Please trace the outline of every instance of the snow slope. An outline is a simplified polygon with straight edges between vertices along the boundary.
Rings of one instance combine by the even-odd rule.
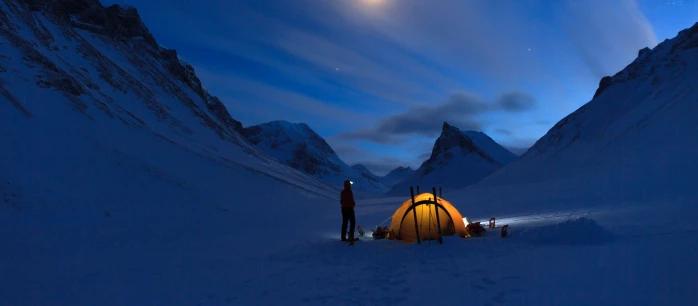
[[[354,181],[354,190],[371,193],[383,193],[388,189],[377,178],[366,169],[356,169],[349,166],[341,160],[327,142],[306,124],[302,123],[292,123],[285,121],[274,121],[245,128],[243,133],[252,143],[284,163],[294,168],[304,172],[332,185],[341,187],[346,179]]]
[[[132,305],[143,304],[192,305],[210,298],[208,289],[214,289],[221,305],[226,298],[226,288],[216,284],[237,283],[239,264],[292,246],[295,240],[278,241],[279,237],[301,237],[316,226],[330,227],[320,221],[311,222],[298,216],[328,214],[332,203],[321,202],[291,185],[231,163],[224,163],[199,155],[138,129],[124,129],[105,120],[90,120],[58,103],[46,105],[45,112],[29,108],[36,116],[28,121],[6,103],[0,103],[0,112],[14,114],[15,120],[0,119],[3,143],[12,143],[11,147],[0,150],[0,241],[0,305]],[[68,120],[57,121],[55,115]]]
[[[532,204],[524,198],[515,202],[498,200],[509,195],[498,196],[488,190],[498,190],[503,186],[527,193],[534,190],[543,194],[551,192],[551,186],[563,188],[570,194],[586,192],[606,201],[622,204],[637,201],[666,201],[668,195],[678,203],[695,194],[695,183],[698,179],[698,143],[692,135],[698,133],[698,92],[695,87],[698,76],[698,24],[679,33],[675,38],[664,41],[652,50],[644,49],[639,52],[638,58],[617,74],[603,79],[594,99],[559,122],[521,158],[471,188],[470,195],[483,194],[483,201],[524,209]]]
[[[415,170],[410,167],[399,167],[392,170],[384,176],[380,178],[387,186],[391,187],[404,180],[408,178],[413,174]]]
[[[373,173],[365,166],[361,164],[357,164],[350,167],[357,172],[362,178],[370,182],[373,182],[377,184],[381,184],[383,186],[387,187],[383,181]]]
[[[319,199],[336,198],[339,190],[283,164],[249,143],[238,132],[242,127],[229,115],[220,101],[203,90],[189,66],[183,66],[173,50],[159,48],[132,8],[114,7],[105,8],[97,1],[6,1],[0,2],[0,150],[0,291],[0,305],[79,305],[196,304],[202,296],[194,292],[221,280],[190,270],[194,266],[209,266],[219,258],[236,262],[290,246],[281,242],[266,244],[279,236],[278,230],[258,230],[269,224],[285,224],[284,235],[300,235],[321,222],[310,224],[294,215],[321,215],[337,207]]]
[[[194,154],[217,161],[227,167],[246,168],[314,193],[320,191],[326,196],[334,196],[336,189],[291,168],[280,165],[276,160],[252,145],[238,133],[242,131],[242,125],[230,116],[220,100],[204,90],[192,67],[180,61],[175,51],[160,47],[140,19],[135,9],[116,6],[105,8],[97,0],[32,2],[6,1],[1,4],[2,39],[0,63],[0,91],[4,105],[13,107],[1,114],[3,121],[22,120],[47,127],[56,128],[72,123],[70,116],[58,116],[59,111],[47,112],[52,107],[71,109],[93,122],[106,125],[101,131],[87,124],[84,129],[95,129],[92,133],[102,138],[102,146],[120,150],[130,147],[129,139],[121,135],[122,131],[135,130],[149,133],[153,140],[169,142]],[[144,148],[140,154],[150,155],[155,153]]]
[[[426,161],[413,173],[411,177],[395,185],[386,195],[409,195],[409,186],[442,187],[446,190],[462,188],[477,182],[516,159],[517,156],[498,144],[483,132],[469,131],[462,132],[456,127],[444,122],[441,135],[435,142],[430,158]]]

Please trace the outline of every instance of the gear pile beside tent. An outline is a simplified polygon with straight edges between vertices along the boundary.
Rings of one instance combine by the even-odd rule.
[[[374,239],[383,239],[387,237],[389,233],[390,229],[388,227],[376,226],[378,227],[374,230],[372,235]]]
[[[400,240],[411,243],[432,240],[436,240],[443,244],[443,237],[457,235],[463,238],[485,235],[486,229],[478,222],[469,223],[451,203],[441,197],[441,189],[437,197],[436,188],[432,188],[432,193],[422,193],[415,196],[414,189],[410,186],[411,198],[402,203],[390,218],[386,219],[383,223],[392,218],[390,227],[377,226],[372,235],[374,239]],[[495,228],[495,218],[491,218],[488,227]],[[505,237],[509,234],[504,232],[508,226],[506,224],[500,237]]]

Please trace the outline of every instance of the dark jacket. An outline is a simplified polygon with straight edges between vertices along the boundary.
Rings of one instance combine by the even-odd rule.
[[[344,188],[341,192],[341,196],[340,203],[342,207],[353,208],[355,207],[355,202],[352,190],[349,181],[345,181]]]
[[[355,203],[353,193],[351,189],[345,189],[341,191],[341,198],[340,202],[342,207],[354,208],[355,207]]]

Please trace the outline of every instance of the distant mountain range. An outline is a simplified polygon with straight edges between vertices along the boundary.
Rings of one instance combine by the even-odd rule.
[[[398,167],[383,177],[378,177],[363,165],[359,164],[350,167],[344,162],[339,157],[327,142],[306,124],[283,121],[274,121],[245,128],[242,133],[250,142],[285,164],[333,185],[341,186],[344,180],[349,179],[355,182],[354,188],[363,192],[376,193],[403,194],[406,187],[412,185],[434,186],[449,188],[461,188],[479,181],[518,157],[497,143],[484,133],[472,131],[461,132],[459,129],[444,122],[441,136],[436,140],[431,156],[416,170],[406,167]]]
[[[387,174],[381,178],[381,181],[388,186],[392,188],[395,185],[409,178],[414,174],[415,170],[410,167],[402,167],[402,166],[392,170]]]
[[[387,186],[377,177],[362,165],[349,166],[341,160],[327,142],[305,123],[292,123],[285,121],[274,121],[244,128],[243,135],[258,147],[283,163],[335,186],[342,186],[344,180],[348,179],[355,182],[354,186],[356,190],[374,193],[382,193],[388,190]]]
[[[515,160],[517,156],[497,143],[484,133],[473,131],[462,131],[444,121],[441,134],[435,142],[431,155],[409,178],[393,186],[388,195],[403,195],[408,193],[409,186],[440,187],[447,189],[455,189],[462,188],[479,181]]]

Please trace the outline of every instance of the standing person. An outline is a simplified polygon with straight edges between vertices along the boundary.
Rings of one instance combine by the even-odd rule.
[[[355,203],[353,193],[351,188],[352,182],[348,180],[344,180],[344,188],[341,192],[341,198],[340,200],[342,216],[342,230],[341,241],[347,241],[346,237],[347,231],[347,222],[351,223],[350,224],[349,239],[349,244],[353,246],[355,239],[354,240],[355,217],[354,211]]]

